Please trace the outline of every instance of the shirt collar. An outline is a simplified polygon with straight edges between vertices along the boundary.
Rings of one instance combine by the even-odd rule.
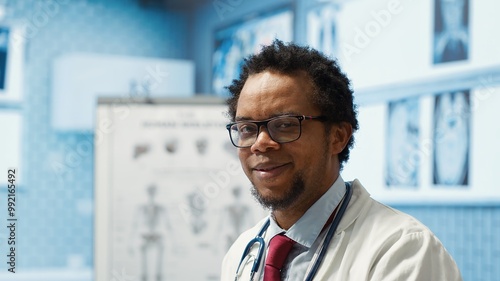
[[[266,238],[266,242],[276,235],[285,232],[286,236],[292,239],[298,243],[309,248],[317,238],[331,215],[344,196],[346,190],[344,182],[340,175],[339,176],[332,186],[328,189],[326,193],[312,205],[300,219],[287,231],[278,226],[274,218],[270,219],[270,225],[267,231]]]

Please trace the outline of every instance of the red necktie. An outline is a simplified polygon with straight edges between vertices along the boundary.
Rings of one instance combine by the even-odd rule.
[[[273,237],[270,241],[267,258],[265,262],[264,277],[263,281],[281,281],[281,270],[287,256],[295,243],[296,242],[282,234],[280,234]]]

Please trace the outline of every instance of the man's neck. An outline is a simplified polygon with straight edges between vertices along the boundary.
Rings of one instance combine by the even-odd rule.
[[[315,202],[321,198],[331,186],[329,186],[321,192],[316,193],[315,195],[309,198],[300,198],[298,202],[285,209],[275,210],[272,211],[272,215],[277,224],[283,229],[287,230],[299,220]]]

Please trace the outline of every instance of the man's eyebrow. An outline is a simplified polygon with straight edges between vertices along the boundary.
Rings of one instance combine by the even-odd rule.
[[[271,115],[267,118],[260,120],[256,120],[249,117],[243,116],[239,116],[235,117],[235,121],[261,121],[266,120],[277,117],[286,116],[290,116],[303,115],[301,114],[296,112],[290,111],[286,112],[281,112],[275,113]]]
[[[239,117],[235,117],[235,121],[248,121],[252,120],[251,118],[242,116],[237,116]]]

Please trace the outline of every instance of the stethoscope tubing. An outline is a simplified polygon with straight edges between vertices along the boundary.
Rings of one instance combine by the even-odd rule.
[[[318,270],[321,263],[326,255],[327,249],[344,214],[346,210],[352,196],[352,189],[350,183],[346,182],[346,194],[338,211],[330,227],[329,228],[321,248],[317,259],[313,264],[313,266],[309,272],[308,276],[306,277],[305,281],[311,281],[316,274]]]
[[[326,254],[327,249],[346,210],[352,196],[352,189],[350,183],[346,182],[346,194],[345,194],[340,207],[333,221],[328,230],[321,247],[318,255],[308,273],[304,281],[311,281],[316,274]],[[246,246],[236,272],[235,281],[237,281],[241,273],[240,268],[250,252],[252,247],[257,243],[259,244],[258,252],[251,269],[250,281],[254,280],[254,276],[260,266],[262,258],[264,254],[265,242],[263,236],[270,224],[270,219],[267,219],[256,236],[251,240],[249,242]]]
[[[251,276],[250,280],[253,280],[253,275],[257,272],[261,262],[261,260],[264,254],[265,240],[264,242],[263,236],[270,224],[270,220],[268,218],[264,224],[259,232],[256,237],[249,241],[243,253],[242,257],[238,266],[235,281],[238,279],[240,272],[240,268],[247,255],[250,253],[251,249],[255,243],[259,243],[258,253],[254,262],[252,266],[251,272]]]

